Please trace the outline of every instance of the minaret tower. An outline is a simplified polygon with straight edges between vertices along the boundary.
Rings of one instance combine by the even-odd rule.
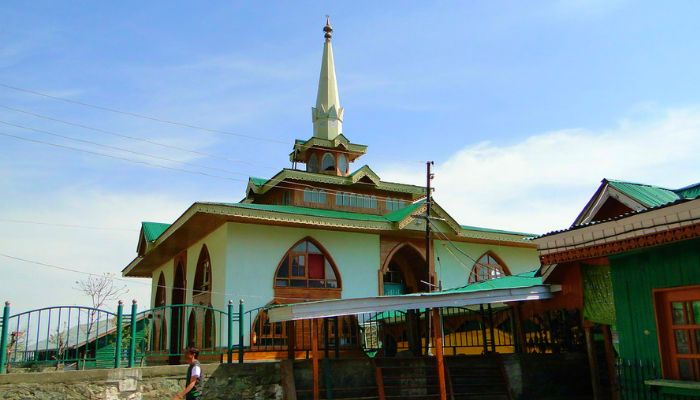
[[[333,31],[328,16],[323,30],[325,39],[316,101],[316,105],[312,109],[313,135],[309,140],[297,140],[294,145],[294,150],[290,155],[290,159],[296,168],[297,163],[305,163],[307,172],[343,176],[348,176],[350,172],[350,164],[366,152],[366,146],[352,143],[344,136],[342,127],[344,110],[340,105],[333,53],[331,41]]]
[[[317,95],[316,106],[312,108],[313,136],[322,139],[332,140],[342,133],[343,109],[340,105],[331,39],[333,30],[330,24],[329,18],[327,15],[325,28],[323,28],[325,40]]]

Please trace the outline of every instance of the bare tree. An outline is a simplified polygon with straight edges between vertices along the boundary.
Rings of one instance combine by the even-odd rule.
[[[106,273],[102,275],[90,275],[84,279],[76,282],[76,289],[82,292],[90,298],[92,303],[92,309],[89,314],[89,319],[87,324],[86,335],[87,339],[83,356],[83,370],[85,367],[85,362],[88,352],[88,347],[91,337],[92,329],[98,317],[99,310],[109,301],[113,301],[117,299],[128,292],[126,285],[115,285],[113,274]],[[121,329],[121,327],[116,327],[116,329]]]
[[[63,329],[58,331],[54,333],[49,336],[49,343],[56,345],[56,354],[51,357],[57,361],[56,366],[56,370],[60,370],[63,366],[63,357],[66,349],[67,343],[67,331],[66,329],[67,325],[64,321]]]

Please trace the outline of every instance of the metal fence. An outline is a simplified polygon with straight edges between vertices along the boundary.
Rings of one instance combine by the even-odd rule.
[[[168,305],[138,312],[136,301],[132,303],[130,313],[125,313],[123,305],[120,301],[115,312],[90,307],[74,306],[48,307],[10,315],[10,305],[6,302],[0,322],[0,374],[15,368],[38,370],[49,368],[62,369],[82,369],[132,367],[138,365],[166,363],[178,363],[184,354],[184,347],[193,346],[201,349],[200,355],[222,361],[233,362],[235,349],[239,362],[243,362],[244,339],[243,302],[236,311],[231,301],[225,311],[201,305]]]
[[[681,400],[698,399],[698,395],[664,394],[660,393],[657,387],[646,385],[644,381],[662,379],[662,375],[660,365],[656,362],[647,360],[617,359],[615,365],[617,377],[617,390],[621,400]]]

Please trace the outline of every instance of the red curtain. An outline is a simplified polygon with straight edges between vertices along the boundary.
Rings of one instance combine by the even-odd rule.
[[[320,254],[308,254],[308,275],[309,279],[324,279],[324,256]]]

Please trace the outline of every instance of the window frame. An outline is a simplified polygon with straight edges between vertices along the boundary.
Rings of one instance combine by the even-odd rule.
[[[326,249],[309,236],[296,242],[288,249],[280,260],[275,271],[273,282],[273,288],[278,289],[309,289],[338,290],[342,289],[342,284],[340,274],[336,265]],[[323,266],[324,279],[314,279],[309,277],[309,255],[314,255],[319,253],[323,258]],[[293,260],[299,257],[303,257],[303,263],[304,275],[294,275]],[[286,262],[287,277],[279,277],[280,270]],[[334,275],[334,278],[327,278],[326,272],[329,265]],[[311,282],[318,282],[322,281],[321,286],[312,286]],[[309,244],[313,245],[319,252],[311,251]],[[301,244],[305,244],[303,251],[296,249]],[[283,281],[287,281],[283,286],[279,283]],[[304,285],[294,282],[300,282],[305,281]]]
[[[652,290],[656,323],[660,359],[663,377],[667,379],[694,381],[700,380],[700,312],[696,313],[691,303],[700,301],[700,285],[689,285],[669,288],[658,288]],[[673,303],[691,304],[691,307],[684,309],[685,324],[674,324],[671,307]],[[676,331],[688,331],[689,344],[689,353],[678,353],[676,349]],[[691,370],[692,378],[686,379],[681,378],[678,360],[691,360]],[[691,324],[691,315],[694,317]],[[692,365],[694,360],[695,366]]]
[[[496,254],[491,251],[487,251],[487,252],[481,255],[474,264],[471,269],[468,278],[468,283],[470,284],[487,281],[493,279],[505,276],[510,276],[511,274],[507,266]],[[484,268],[484,265],[496,265],[499,267],[500,273],[495,276],[491,274],[485,279],[481,279],[481,269]],[[482,261],[486,257],[491,258],[496,264],[491,263],[483,264]]]

